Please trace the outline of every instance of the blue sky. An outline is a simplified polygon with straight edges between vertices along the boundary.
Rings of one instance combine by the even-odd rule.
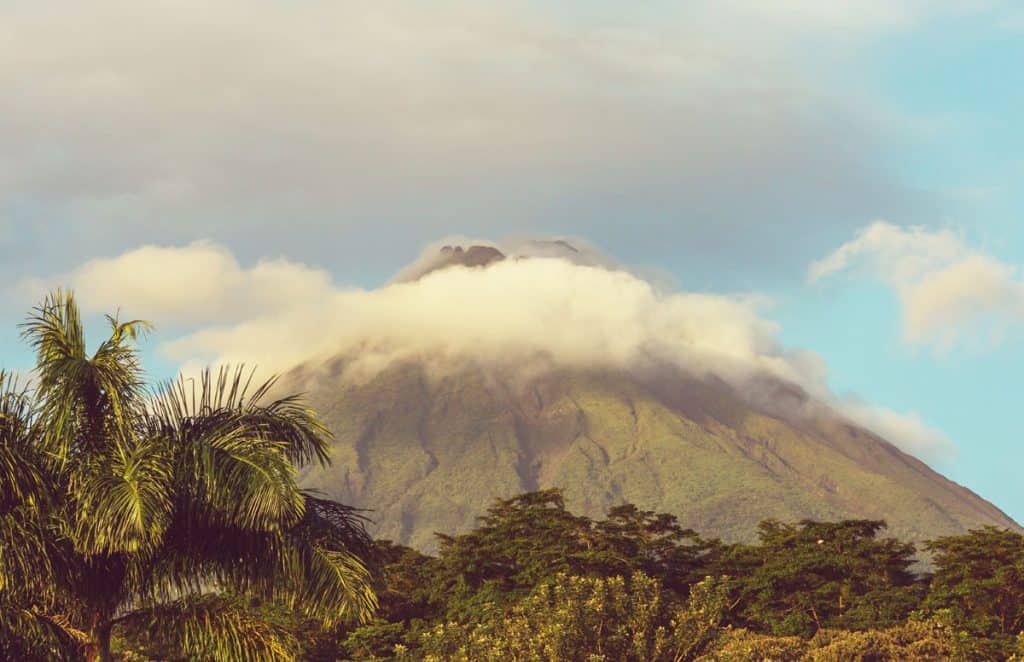
[[[101,0],[87,9],[75,3],[4,3],[0,10],[0,145],[0,272],[6,284],[0,327],[0,364],[20,370],[31,364],[14,326],[48,285],[76,284],[93,312],[135,301],[161,328],[146,350],[157,377],[169,376],[191,355],[167,347],[196,333],[247,324],[249,315],[273,316],[291,298],[287,291],[254,298],[244,290],[271,277],[305,291],[379,287],[434,240],[454,235],[492,239],[549,235],[582,237],[621,262],[681,291],[763,295],[759,315],[778,324],[777,340],[821,355],[835,397],[850,395],[916,419],[957,446],[956,456],[930,458],[933,465],[1024,520],[1024,484],[1015,478],[1024,453],[1018,426],[1024,321],[1024,93],[1016,72],[1024,61],[1024,11],[996,0],[822,3],[805,0],[672,3],[568,2],[553,10],[540,3],[300,2],[129,3]],[[177,250],[196,267],[184,284],[158,270],[167,254],[148,254],[153,272],[117,270],[144,245]],[[810,269],[845,245],[847,258],[813,280]],[[201,304],[187,309],[175,293],[200,291]],[[199,240],[221,252],[189,250]]]
[[[932,192],[945,202],[937,210],[934,225],[958,228],[975,245],[1013,266],[1024,263],[1024,125],[1017,119],[1024,108],[1024,89],[1016,83],[1014,71],[1024,60],[1024,40],[1018,20],[1015,27],[976,20],[937,21],[886,43],[866,61],[860,85],[913,118],[942,127],[915,141],[893,159],[902,180]],[[865,394],[892,407],[917,411],[961,446],[961,453],[945,470],[1006,509],[1019,520],[1024,514],[1024,492],[1017,477],[1024,438],[1014,420],[1021,393],[1015,376],[1024,359],[1020,328],[1010,329],[1004,342],[938,352],[908,347],[899,340],[899,307],[891,293],[880,287],[850,287],[835,301],[820,296],[792,307],[793,318],[780,314],[789,341],[814,347],[829,359],[835,388]]]

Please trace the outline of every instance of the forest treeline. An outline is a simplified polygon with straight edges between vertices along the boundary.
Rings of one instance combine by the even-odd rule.
[[[569,512],[559,490],[545,490],[495,502],[473,531],[457,536],[440,535],[440,553],[433,557],[387,541],[376,541],[371,566],[380,607],[370,624],[325,629],[278,608],[266,607],[281,628],[295,633],[301,660],[445,660],[625,661],[740,660],[895,661],[1024,659],[1024,538],[1018,533],[992,527],[928,542],[918,551],[914,545],[883,536],[884,522],[865,520],[787,523],[764,521],[755,544],[724,544],[682,528],[675,517],[622,504],[598,521]],[[159,645],[140,632],[127,632],[138,653],[162,660]],[[920,551],[931,558],[927,571],[916,572]]]

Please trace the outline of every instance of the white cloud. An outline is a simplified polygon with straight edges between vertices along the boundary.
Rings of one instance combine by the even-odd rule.
[[[73,290],[87,312],[111,312],[116,305],[133,317],[147,318],[154,321],[169,320],[176,324],[236,322],[256,316],[271,314],[329,296],[334,290],[327,272],[283,259],[262,260],[250,267],[242,267],[232,253],[224,247],[208,242],[196,242],[183,247],[144,246],[113,258],[92,260],[65,275],[24,280],[17,287],[22,295],[34,301],[44,292],[55,287],[66,287]]]
[[[943,461],[954,458],[957,450],[952,441],[941,431],[926,424],[916,412],[900,413],[859,400],[847,398],[834,402],[833,407],[847,417],[884,438],[896,444],[905,451],[920,458]]]
[[[1019,267],[1005,263],[970,247],[964,238],[948,230],[937,231],[919,227],[904,228],[880,221],[872,224],[832,253],[811,265],[808,271],[808,280],[815,282],[845,271],[853,271],[881,280],[895,289],[901,299],[904,335],[909,342],[947,349],[965,341],[990,343],[1000,340],[1010,328],[1024,323],[1024,281]]]
[[[753,366],[794,379],[800,377],[774,339],[775,325],[759,318],[753,306],[743,299],[691,293],[660,294],[647,282],[627,272],[573,264],[562,259],[540,258],[500,262],[485,270],[451,268],[429,274],[419,281],[393,284],[374,290],[339,289],[325,299],[296,295],[297,305],[285,316],[279,310],[265,316],[255,316],[239,324],[205,329],[167,344],[168,355],[179,360],[198,358],[234,362],[258,358],[262,364],[273,369],[287,368],[305,358],[359,349],[376,358],[436,353],[452,357],[515,363],[542,354],[563,365],[624,367],[669,356],[692,367],[706,361],[721,370],[747,371]]]
[[[91,261],[66,277],[91,310],[107,310],[120,304],[128,316],[144,315],[156,321],[186,321],[192,326],[160,346],[162,354],[186,367],[212,363],[256,363],[264,372],[285,370],[307,360],[342,354],[359,357],[346,368],[351,379],[365,378],[398,359],[427,357],[533,367],[547,365],[631,370],[670,364],[698,374],[712,373],[741,389],[751,389],[764,374],[800,385],[814,397],[911,451],[929,457],[946,457],[952,448],[946,439],[915,418],[835,397],[827,388],[827,367],[821,357],[809,351],[787,349],[778,341],[776,324],[762,316],[764,298],[662,290],[590,249],[560,257],[509,258],[483,269],[453,267],[429,273],[416,281],[394,282],[372,290],[339,287],[321,270],[283,260],[265,261],[243,267],[226,248],[208,242],[177,248],[147,246],[110,259]],[[509,253],[548,254],[559,247],[523,241],[502,247]]]

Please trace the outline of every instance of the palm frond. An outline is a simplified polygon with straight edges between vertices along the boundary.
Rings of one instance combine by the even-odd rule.
[[[171,454],[161,440],[147,438],[119,448],[92,470],[85,471],[76,485],[77,504],[71,537],[78,552],[87,555],[123,553],[143,551],[161,544],[171,518],[173,499]]]
[[[277,599],[329,627],[341,623],[368,623],[377,609],[378,604],[371,577],[361,558],[346,550],[338,551],[327,549],[318,545],[296,545],[299,561],[295,586],[277,592]]]
[[[155,644],[173,648],[177,654],[194,659],[229,660],[241,662],[254,661],[290,661],[295,659],[298,643],[294,636],[283,626],[270,621],[256,610],[243,598],[208,594],[179,600],[148,609],[141,609],[118,619],[118,625],[144,633],[144,637]]]
[[[8,373],[0,372],[0,594],[15,595],[28,595],[46,593],[50,564],[45,526],[45,514],[53,505],[54,478],[45,471],[44,463],[39,453],[39,428],[35,409],[25,390]],[[32,576],[39,580],[31,585],[25,580]]]
[[[47,451],[59,461],[84,453],[103,451],[107,443],[130,435],[135,410],[144,402],[144,381],[134,342],[150,325],[138,319],[124,324],[111,317],[111,334],[91,357],[87,354],[79,308],[72,293],[56,290],[46,297],[21,326],[22,336],[36,352],[38,381],[35,390],[46,432]]]
[[[225,525],[219,517],[210,515],[206,508],[181,502],[175,510],[174,518],[166,533],[164,545],[152,556],[140,559],[130,570],[129,582],[134,589],[132,602],[136,605],[150,605],[183,596],[201,593],[211,587],[226,587],[269,599],[280,574],[280,560],[285,554],[283,536],[278,532],[260,531]]]
[[[315,498],[307,494],[305,515],[302,521],[288,532],[289,543],[288,548],[297,552],[299,560],[282,597],[311,617],[329,625],[345,622],[366,622],[372,617],[378,606],[368,565],[374,561],[373,543],[365,528],[366,518],[356,509],[327,500]]]
[[[252,373],[240,368],[222,368],[216,373],[204,371],[195,383],[182,379],[166,384],[153,396],[148,409],[147,434],[172,440],[176,455],[176,476],[192,499],[207,509],[209,517],[218,515],[226,525],[255,529],[286,529],[303,518],[305,501],[296,481],[296,466],[307,461],[327,462],[329,433],[316,416],[296,399],[290,397],[263,403],[274,382],[270,379],[251,391]]]
[[[198,593],[211,586],[228,587],[286,605],[326,624],[341,622],[366,622],[378,607],[369,568],[373,561],[372,542],[364,527],[365,519],[357,510],[306,495],[305,515],[299,523],[285,531],[260,531],[229,527],[209,518],[204,508],[180,509],[166,535],[167,543],[150,563],[137,569],[139,591],[135,599],[141,604],[161,601],[170,596]]]
[[[7,373],[0,371],[0,514],[34,499],[41,499],[47,492],[47,481],[40,462],[37,417],[32,402],[24,388],[20,387],[16,379]]]
[[[132,320],[125,322],[121,322],[118,316],[107,315],[106,318],[111,328],[111,339],[113,343],[120,344],[123,338],[135,342],[154,330],[154,326],[150,321],[139,319]]]
[[[44,524],[27,508],[19,508],[0,516],[0,593],[10,600],[45,600],[53,596],[51,547]]]
[[[282,444],[286,458],[299,467],[316,461],[322,465],[329,464],[329,443],[332,437],[330,432],[311,409],[304,405],[299,396],[291,395],[275,399],[269,399],[278,380],[274,376],[252,388],[255,369],[246,370],[245,366],[223,366],[214,373],[210,368],[203,371],[196,380],[181,377],[162,386],[151,401],[152,414],[166,427],[178,427],[202,417],[231,415],[236,425],[243,425],[260,438],[274,440]]]
[[[283,529],[302,518],[304,504],[295,477],[295,470],[285,455],[282,443],[264,438],[230,413],[219,412],[187,421],[178,429],[163,430],[159,435],[174,440],[175,481],[183,494],[206,510],[210,517],[219,519],[222,524],[257,530]]]
[[[0,659],[11,660],[49,660],[55,662],[69,662],[79,659],[81,646],[85,633],[77,630],[63,619],[59,617],[45,617],[27,610],[9,607],[5,608],[0,604]]]
[[[84,359],[86,352],[83,327],[78,307],[72,294],[59,289],[48,294],[40,305],[33,309],[25,323],[21,324],[22,335],[37,353],[37,365],[44,366],[70,358]]]
[[[95,373],[95,380],[102,393],[107,396],[111,416],[119,429],[130,429],[134,422],[134,415],[142,405],[146,394],[142,368],[138,358],[135,342],[152,330],[152,325],[144,320],[134,320],[122,323],[115,317],[107,316],[111,329],[111,335],[103,342],[92,356],[90,363]]]

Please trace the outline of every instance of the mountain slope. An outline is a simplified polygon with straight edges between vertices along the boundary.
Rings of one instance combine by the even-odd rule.
[[[284,376],[281,388],[305,392],[336,436],[333,467],[306,471],[304,483],[346,503],[372,509],[374,534],[430,551],[435,548],[433,532],[465,532],[494,498],[554,485],[564,489],[572,509],[597,517],[621,501],[677,515],[685,526],[730,540],[751,540],[758,521],[771,517],[786,520],[862,517],[888,520],[891,534],[915,541],[989,524],[1020,529],[1008,516],[967,489],[953,483],[894,446],[808,399],[799,389],[777,382],[767,400],[775,414],[750,402],[721,381],[668,369],[642,374],[624,371],[549,370],[529,378],[515,370],[472,363],[406,361],[392,364],[365,382],[343,377],[349,358],[339,357],[323,363],[303,365]]]

